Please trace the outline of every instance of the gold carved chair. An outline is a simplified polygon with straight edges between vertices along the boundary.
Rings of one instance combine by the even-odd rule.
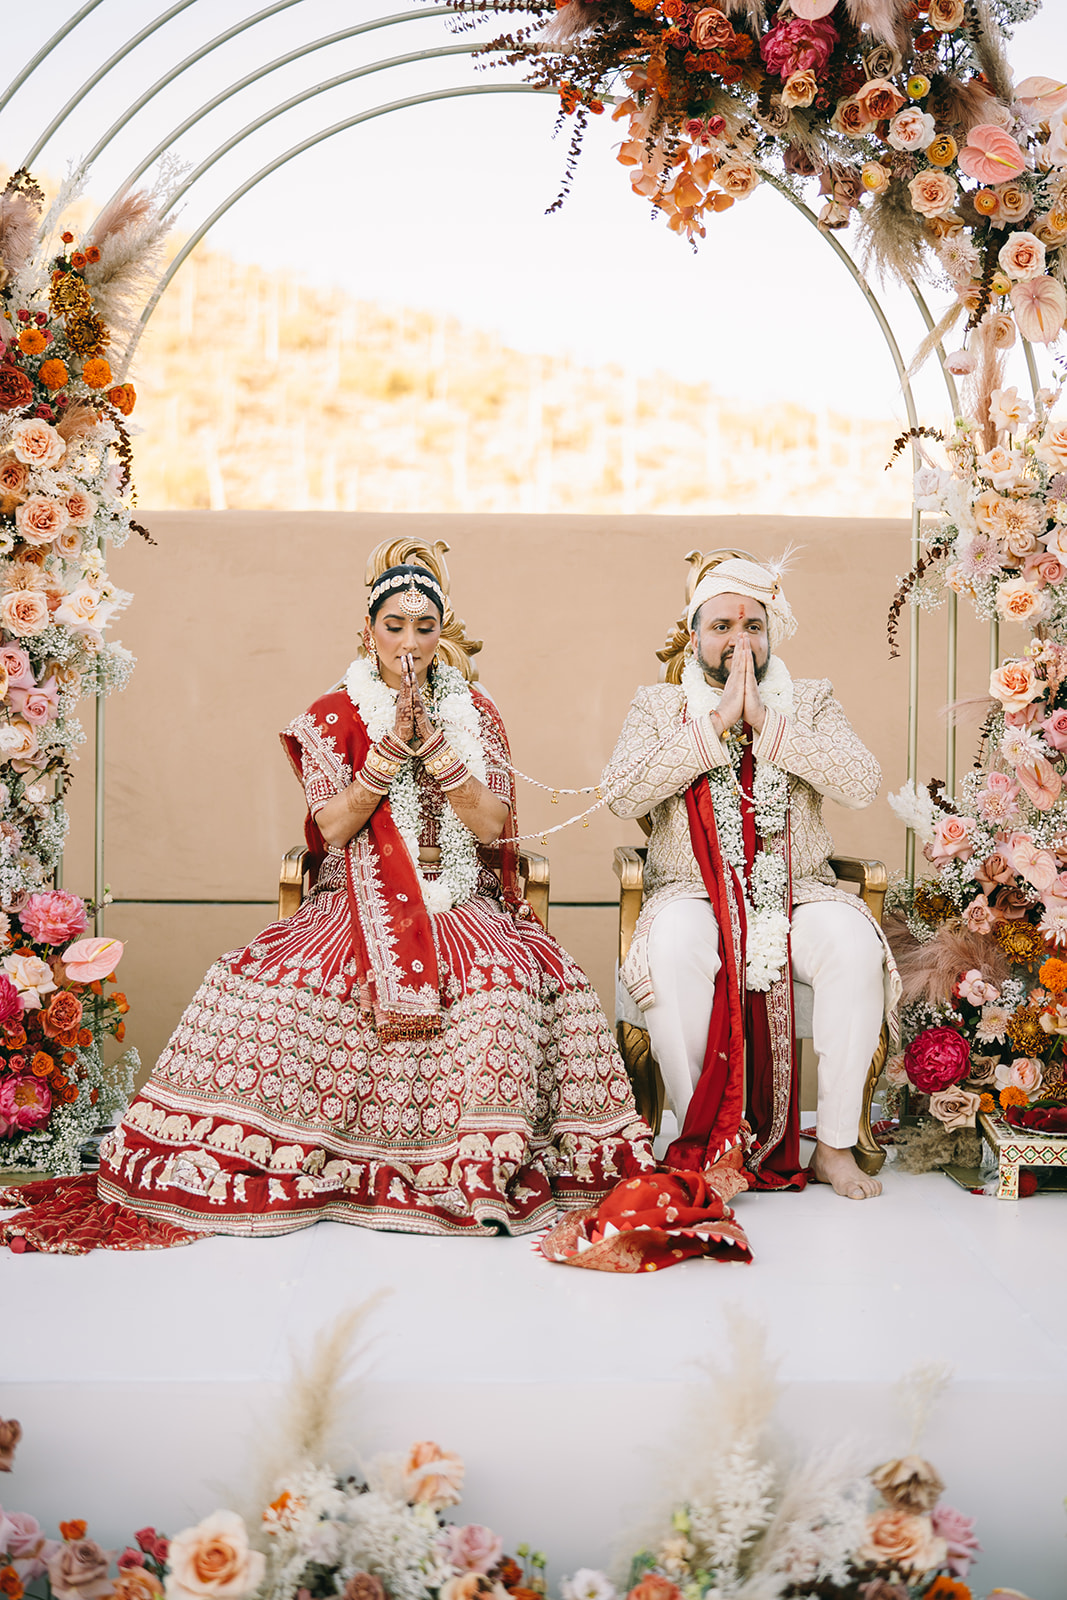
[[[286,919],[297,911],[310,887],[308,868],[308,851],[304,845],[292,847],[283,857],[279,879],[278,908],[278,920]],[[519,876],[524,895],[544,927],[548,927],[550,892],[550,865],[547,857],[521,850],[519,861]]]
[[[657,1133],[664,1108],[664,1086],[651,1050],[648,1031],[639,1021],[640,1013],[617,977],[616,990],[616,1027],[619,1046],[632,1084],[638,1109]],[[614,851],[614,870],[620,882],[618,956],[619,969],[627,957],[641,907],[646,850],[642,847],[620,846]],[[879,1171],[886,1156],[871,1132],[870,1105],[888,1053],[889,1031],[885,1023],[867,1074],[862,1104],[858,1142],[854,1148],[857,1164],[870,1175]],[[857,884],[860,895],[879,924],[888,885],[887,867],[880,861],[835,856],[829,864],[839,880]],[[664,664],[666,682],[680,683],[689,636],[684,613],[656,657]],[[724,558],[737,557],[753,561],[759,559],[743,550],[720,549],[706,555],[694,550],[685,557],[689,567],[686,586],[686,607],[700,579]],[[813,993],[809,985],[793,982],[797,1039],[811,1038]],[[642,818],[638,820],[647,837],[651,826]]]

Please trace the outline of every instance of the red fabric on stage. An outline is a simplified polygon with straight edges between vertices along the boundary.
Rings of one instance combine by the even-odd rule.
[[[804,1188],[807,1176],[799,1161],[799,1077],[793,1033],[789,951],[781,982],[789,988],[788,1088],[778,1081],[785,1075],[775,1057],[766,994],[745,989],[744,954],[747,931],[742,893],[734,870],[721,853],[708,778],[704,775],[686,791],[691,843],[719,929],[720,966],[702,1072],[690,1102],[681,1134],[668,1149],[665,1160],[673,1168],[699,1171],[715,1163],[738,1139],[747,1094],[747,1113],[759,1159],[749,1177],[753,1189]],[[758,848],[753,801],[754,764],[751,742],[745,747],[739,775],[746,875],[750,877]],[[786,1091],[788,1102],[781,1134],[773,1138],[777,1100]]]
[[[99,1248],[122,1250],[164,1249],[188,1243],[204,1235],[161,1221],[153,1221],[121,1205],[103,1202],[98,1198],[96,1174],[44,1180],[16,1187],[0,1188],[0,1209],[15,1206],[28,1209],[27,1217],[15,1216],[0,1220],[0,1242],[15,1251],[80,1254]]]
[[[740,1148],[736,1146],[718,1167],[705,1174],[689,1171],[669,1171],[636,1178],[619,1185],[598,1207],[568,1216],[541,1241],[541,1253],[554,1262],[596,1270],[631,1273],[659,1270],[697,1256],[751,1263],[751,1251],[745,1233],[724,1198],[747,1186],[741,1166]]]

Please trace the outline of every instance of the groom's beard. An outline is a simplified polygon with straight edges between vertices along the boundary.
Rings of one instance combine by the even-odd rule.
[[[706,678],[720,688],[725,688],[732,665],[733,651],[729,652],[716,666],[710,666],[698,646],[696,658]],[[771,656],[769,652],[767,659],[762,665],[756,665],[755,672],[757,683],[762,682],[768,669]]]

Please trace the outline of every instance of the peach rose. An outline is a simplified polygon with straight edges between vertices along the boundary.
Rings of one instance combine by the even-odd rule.
[[[90,525],[98,506],[97,496],[88,491],[76,489],[67,494],[64,502],[70,524],[81,528]]]
[[[9,761],[22,762],[30,760],[37,752],[39,747],[37,735],[31,723],[24,718],[16,717],[10,721],[0,723],[0,763]]]
[[[164,1593],[163,1585],[155,1575],[144,1567],[131,1567],[121,1568],[113,1584],[112,1595],[114,1600],[161,1600]]]
[[[1016,341],[1017,336],[1014,318],[1008,312],[989,312],[982,320],[982,326],[989,329],[994,348],[1000,350],[1012,348]]]
[[[1067,420],[1054,421],[1050,419],[1035,449],[1035,454],[1039,460],[1051,467],[1057,473],[1067,471]]]
[[[752,163],[735,158],[723,163],[715,173],[715,183],[726,193],[736,199],[744,198],[751,194],[761,180],[758,170]]]
[[[1058,249],[1067,239],[1067,216],[1046,211],[1032,220],[1031,230],[1048,249]]]
[[[793,73],[784,83],[781,93],[781,102],[788,107],[806,107],[812,104],[818,89],[818,84],[814,72],[809,69]]]
[[[990,479],[996,489],[1001,490],[1013,488],[1020,481],[1025,463],[1022,453],[998,446],[977,458],[977,467],[984,477]]]
[[[1018,231],[1011,234],[998,253],[998,262],[1010,279],[1026,281],[1045,272],[1045,245],[1029,231]]]
[[[68,526],[57,537],[53,547],[66,561],[73,561],[79,556],[82,550],[82,530],[74,526]]]
[[[854,97],[861,108],[864,115],[873,123],[890,118],[905,104],[905,98],[890,81],[884,78],[872,78],[857,91]]]
[[[838,102],[831,120],[832,130],[854,139],[861,138],[873,131],[876,124],[853,95]],[[879,163],[868,163],[872,168],[877,167],[886,174],[883,189],[887,184],[891,175],[888,169],[882,168]]]
[[[18,535],[24,542],[39,546],[51,543],[69,523],[69,516],[64,502],[38,493],[28,497],[16,510],[15,518]]]
[[[730,44],[734,37],[734,30],[727,16],[719,8],[707,7],[697,12],[691,25],[690,35],[695,49],[701,51],[718,49]]]
[[[997,592],[996,601],[997,610],[1001,618],[1008,622],[1033,623],[1042,619],[1047,613],[1049,603],[1047,595],[1036,584],[1021,578],[1000,585]]]
[[[970,932],[982,935],[990,934],[996,924],[996,917],[985,895],[983,893],[970,902],[964,914],[964,923]]]
[[[1067,294],[1061,284],[1046,274],[1015,283],[1011,290],[1011,299],[1019,332],[1033,343],[1051,344],[1059,336],[1067,316]]]
[[[942,813],[936,819],[934,825],[934,839],[928,847],[931,861],[940,866],[949,860],[956,858],[965,861],[973,854],[972,834],[976,824],[975,819]]]
[[[1000,1063],[996,1070],[995,1079],[997,1088],[1015,1087],[1020,1089],[1033,1099],[1039,1093],[1043,1080],[1043,1063],[1038,1059],[1027,1057],[1021,1057],[1013,1060],[1010,1064]]]
[[[26,419],[13,424],[10,439],[11,447],[18,460],[30,466],[49,467],[56,465],[66,452],[66,443],[53,426],[39,419]]]
[[[439,1589],[439,1600],[508,1600],[508,1591],[500,1584],[480,1573],[468,1572],[449,1579]]]
[[[910,1513],[905,1510],[888,1509],[868,1517],[866,1538],[857,1552],[861,1560],[922,1574],[942,1565],[947,1554],[946,1542],[934,1534],[929,1516]]]
[[[911,179],[908,185],[914,211],[928,218],[944,217],[951,210],[958,196],[957,184],[944,172],[936,169],[927,169]]]
[[[412,1446],[406,1465],[404,1477],[406,1493],[410,1504],[425,1504],[436,1512],[460,1502],[465,1473],[464,1463],[458,1455],[442,1450],[437,1444],[430,1441],[420,1441]]]
[[[1017,386],[1013,386],[993,389],[990,393],[989,410],[990,421],[997,430],[1012,432],[1017,430],[1029,421],[1031,413],[1030,403],[1019,395]]]
[[[930,27],[938,31],[949,32],[955,31],[962,25],[965,15],[965,0],[931,0],[928,12],[928,20]]]
[[[1043,695],[1045,686],[1037,677],[1034,666],[1030,661],[1009,659],[1004,661],[991,675],[989,693],[1000,702],[1006,711],[1017,711]]]
[[[885,1065],[885,1077],[890,1084],[895,1087],[905,1087],[909,1082],[903,1052],[889,1058]]]
[[[250,1547],[244,1521],[235,1513],[223,1510],[212,1514],[195,1527],[185,1530],[170,1541],[166,1590],[167,1600],[199,1600],[203,1597],[228,1597],[233,1600],[249,1595],[257,1588],[265,1573],[265,1557]]]
[[[14,590],[0,597],[0,625],[9,633],[19,637],[29,637],[42,632],[50,625],[50,614],[47,599],[40,591]]]
[[[1015,182],[997,187],[994,191],[997,201],[997,209],[992,215],[993,223],[1001,225],[1011,222],[1017,222],[1029,215],[1033,208],[1034,201],[1032,193]]]
[[[17,500],[24,499],[28,490],[29,469],[26,465],[10,454],[0,459],[0,496]]]
[[[893,148],[906,153],[912,153],[925,149],[933,140],[935,133],[935,122],[933,116],[916,106],[908,106],[892,118],[887,136],[887,142]]]
[[[956,1087],[932,1094],[929,1099],[929,1113],[947,1129],[974,1128],[981,1100],[981,1095]]]

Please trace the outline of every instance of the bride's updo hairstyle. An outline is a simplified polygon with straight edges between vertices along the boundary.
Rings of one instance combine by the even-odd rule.
[[[401,611],[412,618],[421,617],[431,607],[437,612],[438,618],[443,624],[445,616],[445,596],[441,586],[429,571],[422,567],[407,563],[403,563],[386,568],[374,582],[368,597],[368,612],[373,623],[386,601],[394,601]]]

